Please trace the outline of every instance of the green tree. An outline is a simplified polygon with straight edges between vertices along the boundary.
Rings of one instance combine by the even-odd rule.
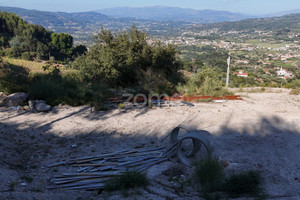
[[[104,81],[109,83],[115,87],[133,87],[137,85],[143,86],[145,90],[159,92],[168,90],[180,80],[178,71],[182,66],[176,55],[176,47],[172,45],[165,45],[158,43],[151,45],[148,44],[146,38],[146,34],[133,26],[130,30],[121,32],[114,34],[110,31],[106,30],[102,28],[100,33],[96,36],[97,45],[93,46],[86,54],[79,57],[74,63],[74,68],[79,69],[86,81],[93,82],[99,82]]]
[[[73,38],[71,35],[64,33],[52,33],[51,36],[51,43],[53,46],[53,50],[54,50],[53,54],[54,54],[56,58],[61,59],[65,59],[63,58],[68,57],[72,54],[73,50]]]
[[[73,57],[75,57],[75,58],[87,52],[87,50],[86,46],[82,45],[77,45],[79,46],[74,47],[73,51],[72,54],[73,52]]]
[[[10,49],[6,50],[6,54],[10,56],[17,57],[22,57],[20,56],[26,57],[30,57],[38,55],[40,57],[44,57],[48,53],[51,40],[50,36],[50,32],[43,27],[38,25],[29,24],[18,16],[17,15],[4,12],[0,12],[0,46],[6,48],[11,47]]]

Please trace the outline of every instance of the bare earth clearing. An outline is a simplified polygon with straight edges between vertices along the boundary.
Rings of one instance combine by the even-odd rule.
[[[207,130],[213,135],[208,138],[214,145],[215,150],[220,159],[229,161],[228,169],[237,172],[250,169],[261,170],[264,180],[264,188],[270,199],[300,199],[300,96],[289,95],[287,90],[280,89],[261,93],[242,93],[243,101],[230,101],[222,103],[196,103],[194,107],[179,107],[144,109],[137,109],[124,111],[114,110],[106,112],[91,112],[90,107],[56,107],[47,113],[36,113],[25,111],[14,111],[7,108],[0,108],[0,199],[92,199],[125,199],[119,192],[110,193],[104,192],[100,194],[88,191],[73,191],[60,189],[52,190],[45,189],[54,175],[66,172],[75,172],[72,167],[65,166],[47,169],[46,165],[72,158],[96,155],[107,152],[111,152],[128,148],[161,146],[160,140],[171,130],[182,122],[186,127]],[[133,190],[128,199],[199,199],[196,189],[187,184],[181,191],[180,184],[170,180],[164,171],[178,165],[184,172],[185,177],[190,176],[192,170],[177,163],[167,161],[151,168],[147,171],[151,181],[149,186],[144,189]]]

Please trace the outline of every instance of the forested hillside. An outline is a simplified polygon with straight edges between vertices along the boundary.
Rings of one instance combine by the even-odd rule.
[[[19,58],[30,60],[34,58],[43,59],[48,59],[52,56],[58,60],[73,59],[80,54],[81,54],[86,50],[84,46],[73,47],[73,38],[71,35],[64,33],[54,33],[46,29],[40,25],[30,24],[15,14],[4,12],[0,12],[0,46],[3,50],[3,54],[10,57]]]

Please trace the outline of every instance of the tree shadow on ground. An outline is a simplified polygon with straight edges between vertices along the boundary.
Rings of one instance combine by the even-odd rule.
[[[66,160],[86,156],[93,156],[109,152],[140,147],[156,147],[161,145],[160,138],[156,135],[142,134],[126,134],[122,133],[117,130],[108,132],[99,130],[77,132],[71,128],[70,132],[64,133],[59,133],[57,129],[53,129],[53,125],[57,122],[70,118],[81,116],[86,117],[91,114],[88,107],[78,107],[77,110],[69,112],[63,117],[44,123],[33,123],[28,126],[24,126],[25,121],[14,122],[4,119],[0,124],[0,158],[0,168],[14,170],[18,172],[18,176],[14,178],[19,182],[21,177],[27,174],[33,177],[33,182],[25,189],[18,186],[17,191],[23,190],[27,194],[33,195],[34,198],[47,198],[50,192],[52,197],[58,199],[78,197],[79,192],[75,191],[68,193],[62,190],[48,191],[44,188],[54,175],[69,172],[74,172],[74,168],[66,166],[54,168],[46,168],[47,165]],[[264,188],[271,197],[292,197],[299,196],[300,178],[299,174],[300,164],[300,130],[297,121],[289,121],[278,117],[275,116],[271,117],[263,117],[255,121],[249,121],[239,124],[232,124],[229,119],[214,135],[213,140],[214,148],[218,156],[223,160],[229,161],[229,169],[235,172],[250,170],[257,170],[261,171],[265,182]],[[41,182],[45,185],[40,187],[46,192],[42,194],[29,193],[29,191],[39,186]],[[100,117],[97,117],[97,113],[93,113],[94,117],[86,119],[92,120],[102,120],[110,115],[100,113]],[[2,186],[9,187],[9,181],[3,181]],[[52,115],[57,113],[37,113],[37,115]]]
[[[274,116],[272,117],[263,117],[256,121],[250,121],[240,124],[224,124],[219,130],[215,139],[214,147],[221,159],[229,161],[229,169],[236,172],[250,170],[256,170],[261,171],[265,181],[265,188],[270,197],[290,197],[299,196],[300,178],[299,174],[300,164],[300,137],[299,120],[290,121]]]
[[[107,132],[105,131],[98,131],[78,133],[70,131],[70,133],[65,134],[53,131],[53,125],[57,122],[77,115],[85,111],[84,107],[76,112],[72,112],[66,116],[52,121],[48,123],[31,123],[29,127],[24,126],[24,122],[13,122],[2,121],[0,124],[0,157],[2,158],[0,162],[0,171],[3,169],[13,171],[15,175],[7,179],[3,178],[4,174],[0,174],[0,179],[4,179],[0,186],[0,197],[17,199],[24,195],[29,199],[45,199],[49,198],[56,199],[77,199],[81,197],[84,199],[91,198],[94,194],[90,192],[85,192],[81,195],[80,191],[71,191],[57,190],[49,191],[45,188],[50,182],[54,175],[70,172],[75,172],[76,169],[69,166],[64,166],[52,168],[48,168],[47,165],[66,160],[87,156],[94,156],[110,152],[127,149],[154,147],[159,146],[157,137],[144,135],[124,135],[116,131]],[[11,181],[21,183],[24,176],[29,176],[34,180],[30,183],[25,187],[21,187],[18,183],[15,187],[14,191],[10,190]],[[37,191],[43,191],[42,193]]]

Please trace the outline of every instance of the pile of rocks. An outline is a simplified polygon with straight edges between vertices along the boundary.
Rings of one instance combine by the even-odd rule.
[[[42,100],[29,100],[28,102],[29,106],[19,106],[20,104],[24,104],[24,102],[26,102],[28,98],[28,94],[19,92],[18,93],[14,93],[7,96],[5,93],[1,92],[0,93],[0,106],[13,108],[17,110],[30,110],[40,112],[45,112],[50,110],[51,108],[51,106],[46,104],[46,102]]]
[[[29,107],[32,111],[33,110],[40,112],[45,112],[50,110],[51,108],[51,106],[46,104],[46,102],[42,100],[29,100],[28,105],[29,103]]]

